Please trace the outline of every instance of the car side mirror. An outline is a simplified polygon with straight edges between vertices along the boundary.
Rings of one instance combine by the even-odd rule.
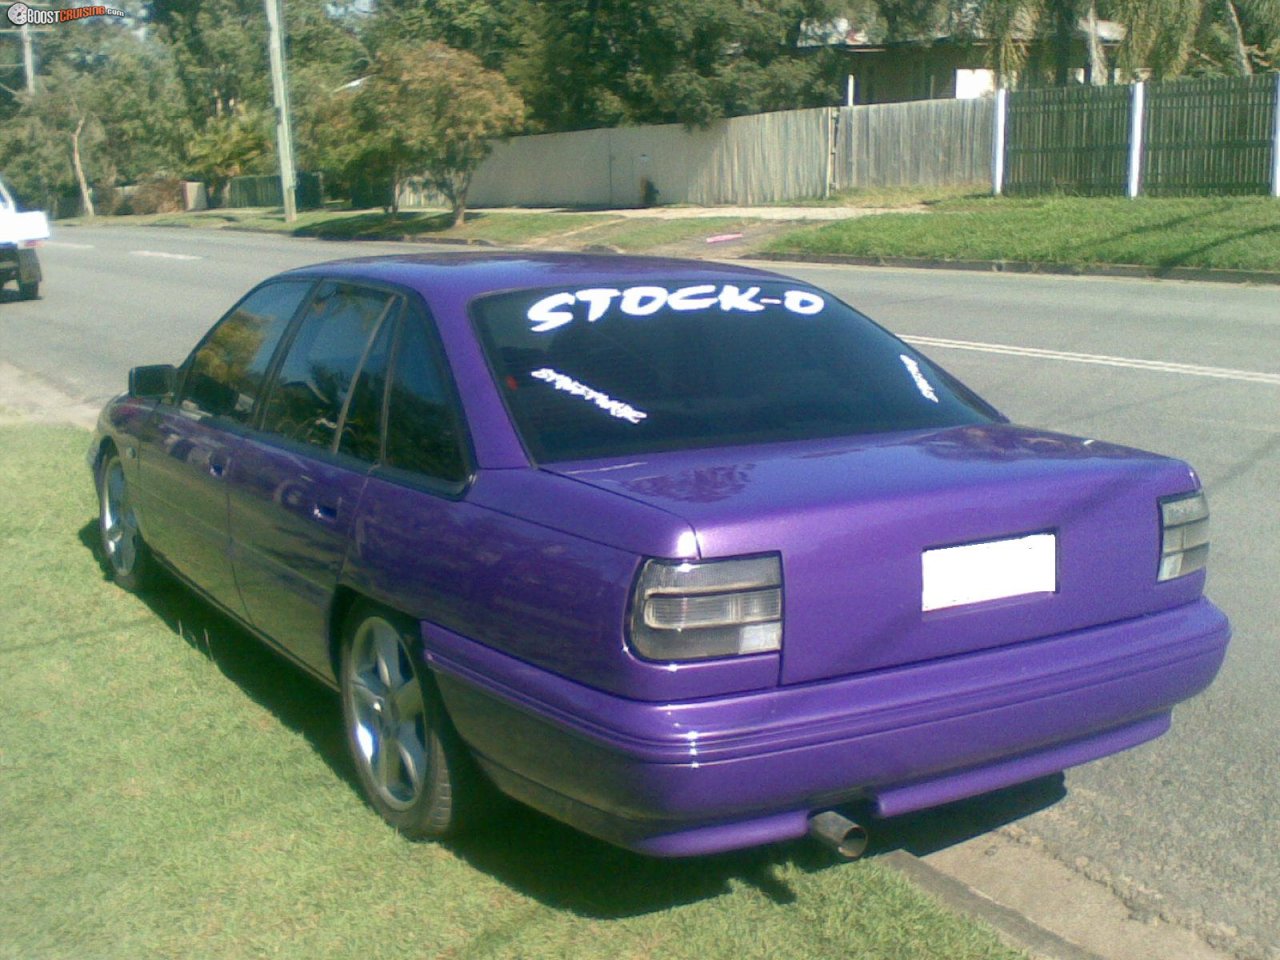
[[[129,371],[128,384],[128,395],[133,398],[149,399],[170,397],[176,392],[176,368],[169,363],[134,367]]]

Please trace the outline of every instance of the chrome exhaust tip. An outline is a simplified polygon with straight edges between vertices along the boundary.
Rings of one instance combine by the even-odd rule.
[[[832,810],[827,810],[814,814],[808,818],[808,833],[812,837],[848,860],[855,860],[864,854],[869,842],[868,833],[863,826]]]

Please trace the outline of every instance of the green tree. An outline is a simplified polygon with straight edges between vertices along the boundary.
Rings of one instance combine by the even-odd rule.
[[[74,188],[74,178],[66,143],[61,133],[30,98],[21,93],[17,112],[0,123],[0,168],[12,189],[26,206],[49,211],[53,216],[58,210],[60,197]]]
[[[1147,75],[1160,79],[1175,77],[1184,72],[1193,53],[1206,10],[1203,0],[1156,0],[1150,3],[1139,0],[1116,0],[1112,16],[1126,27],[1126,35],[1118,54],[1118,66],[1131,77]]]
[[[1256,72],[1276,69],[1280,56],[1280,0],[1213,0],[1204,4],[1204,15],[1195,39],[1195,48],[1191,55],[1190,69],[1196,72],[1250,75]]]
[[[263,109],[248,109],[242,106],[232,113],[208,119],[187,147],[186,168],[198,178],[207,182],[213,197],[224,206],[229,202],[230,180],[241,175],[271,172],[271,119]]]
[[[511,56],[529,40],[526,19],[537,5],[526,0],[379,0],[375,14],[366,25],[363,34],[371,47],[376,48],[386,43],[434,41],[474,54],[487,69],[504,70]]]
[[[1010,84],[1027,66],[1028,40],[1046,35],[1050,38],[1052,53],[1052,81],[1058,85],[1066,85],[1070,80],[1072,41],[1080,19],[1098,19],[1094,0],[989,0],[981,5],[979,21],[982,34],[992,41],[992,65],[1000,84]],[[1095,59],[1093,73],[1105,73],[1105,66]],[[1100,49],[1096,44],[1092,46],[1096,56]],[[1025,76],[1018,82],[1027,83]]]
[[[695,5],[671,0],[563,0],[526,6],[527,43],[508,60],[508,72],[529,105],[532,120],[540,129],[559,130],[632,123],[680,122],[696,126],[733,114],[831,103],[836,97],[838,65],[829,50],[803,50],[797,47],[805,21],[827,22],[846,6],[824,0],[706,0]]]
[[[176,91],[176,77],[164,50],[117,21],[104,19],[41,35],[41,69],[37,77],[35,95],[18,97],[17,114],[6,120],[0,157],[10,178],[25,183],[25,191],[48,204],[67,192],[78,192],[85,213],[95,213],[95,195],[123,181],[176,172],[186,131]]]
[[[942,34],[953,32],[948,29],[952,20],[964,12],[955,5],[944,0],[883,0],[876,5],[886,24],[888,39],[897,41],[908,40],[931,40]]]
[[[476,56],[436,43],[384,43],[372,60],[369,73],[355,89],[336,93],[337,113],[349,115],[336,126],[349,144],[345,168],[372,172],[390,187],[389,208],[395,213],[401,188],[409,177],[421,176],[450,202],[455,226],[464,221],[467,195],[475,169],[491,151],[493,139],[504,136],[521,126],[524,114],[523,102],[499,72],[485,69]]]
[[[188,113],[197,129],[208,119],[233,115],[243,110],[266,106],[269,101],[269,79],[266,42],[267,31],[265,11],[261,0],[155,0],[150,5],[150,20],[160,39],[171,49],[186,100]]]

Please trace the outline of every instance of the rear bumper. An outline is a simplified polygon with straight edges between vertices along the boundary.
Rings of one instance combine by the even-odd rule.
[[[852,799],[867,800],[880,816],[897,815],[1018,783],[1136,745],[1164,733],[1172,706],[1205,688],[1221,666],[1230,630],[1225,616],[1205,599],[1163,613],[1002,649],[801,686],[669,704],[632,701],[585,687],[431,626],[425,632],[427,656],[457,729],[502,790],[586,832],[642,852],[664,856],[702,854],[802,836],[809,812]]]

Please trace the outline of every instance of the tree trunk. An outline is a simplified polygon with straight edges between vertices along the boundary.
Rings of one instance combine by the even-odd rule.
[[[1253,75],[1236,6],[1233,0],[1223,0],[1223,5],[1228,31],[1233,42],[1233,52],[1238,72],[1242,76]]]
[[[1054,78],[1056,86],[1066,86],[1070,83],[1071,61],[1071,49],[1076,23],[1074,4],[1069,0],[1054,0],[1052,7],[1052,14],[1054,37]]]
[[[86,215],[93,218],[96,214],[91,193],[84,172],[81,159],[80,144],[80,138],[86,119],[82,117],[77,124],[76,128],[72,135],[72,152],[73,166],[78,182],[81,195],[83,210]]]
[[[467,198],[472,173],[468,171],[459,176],[457,180],[453,181],[450,197],[452,203],[453,227],[459,227],[464,224],[467,205]]]
[[[1103,86],[1109,83],[1109,73],[1104,50],[1099,35],[1096,8],[1096,0],[1091,0],[1086,17],[1086,40],[1088,47],[1090,74],[1090,83],[1095,86]]]

